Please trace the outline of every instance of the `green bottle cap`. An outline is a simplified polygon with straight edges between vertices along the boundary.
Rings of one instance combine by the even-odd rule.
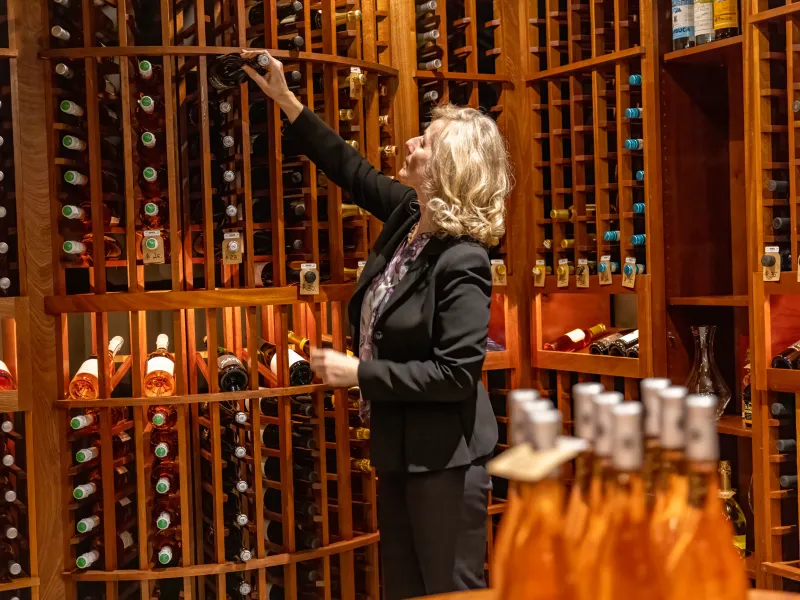
[[[63,137],[62,142],[63,146],[67,148],[71,148],[74,143],[75,138],[69,135],[67,135]]]
[[[78,417],[73,417],[70,422],[72,429],[77,430],[82,428],[83,426],[82,420]]]
[[[155,135],[150,132],[144,132],[141,137],[142,144],[146,147],[153,147],[155,144]]]
[[[84,555],[80,555],[76,560],[76,566],[81,569],[85,569],[88,565],[88,561]]]
[[[153,102],[152,98],[149,96],[144,96],[140,99],[140,103],[143,108],[147,110],[152,108],[154,103]]]
[[[170,486],[168,479],[162,476],[158,481],[156,485],[156,489],[159,493],[163,494],[169,492]]]
[[[167,529],[170,525],[170,519],[167,513],[162,513],[157,520],[157,526],[159,530],[163,530]]]
[[[77,523],[77,531],[80,533],[85,533],[93,528],[90,525],[90,519],[83,519]]]
[[[61,111],[66,113],[70,111],[71,110],[72,102],[67,100],[63,100],[60,104],[60,109]]]
[[[139,62],[139,70],[141,74],[145,75],[149,75],[152,70],[152,64],[147,60],[143,60]]]
[[[65,171],[64,177],[65,181],[70,184],[74,183],[77,178],[76,172],[71,170],[66,172]]]
[[[148,250],[155,250],[157,247],[157,241],[153,238],[149,238],[145,241],[145,245]],[[153,422],[157,426],[163,425],[163,417],[160,418],[162,422],[157,424],[155,416]]]
[[[65,241],[63,245],[63,248],[66,253],[70,253],[73,252],[73,248],[74,246],[73,242],[69,241]]]
[[[157,445],[155,449],[155,455],[159,458],[163,458],[167,456],[169,452],[169,446],[165,443],[162,442]]]
[[[73,497],[76,499],[82,499],[85,497],[85,493],[81,486],[79,486],[73,489]]]
[[[159,426],[163,425],[165,423],[166,419],[165,415],[161,411],[154,414],[152,421],[154,425]],[[148,239],[147,241],[148,243],[156,240]],[[148,247],[153,248],[148,245]]]
[[[172,559],[172,551],[170,547],[165,547],[160,550],[158,554],[159,562],[165,565],[170,563]]]
[[[146,181],[151,182],[155,181],[157,178],[157,173],[155,169],[151,167],[146,167],[143,171],[143,176]]]
[[[149,216],[156,216],[158,213],[158,206],[152,202],[147,202],[144,207],[145,214]]]
[[[80,463],[86,462],[91,459],[91,455],[90,453],[85,451],[86,450],[79,450],[76,454],[76,460]]]

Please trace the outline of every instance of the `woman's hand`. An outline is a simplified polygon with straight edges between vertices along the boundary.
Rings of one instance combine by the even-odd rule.
[[[311,367],[315,374],[322,379],[324,383],[337,387],[350,387],[358,385],[358,375],[359,359],[331,349],[324,348],[311,350]]]
[[[303,105],[289,89],[285,78],[283,64],[274,58],[265,50],[243,50],[240,55],[243,59],[250,60],[261,54],[266,54],[270,59],[266,69],[267,73],[263,76],[249,65],[244,65],[243,69],[248,75],[268,97],[275,101],[286,114],[291,124],[303,110]]]

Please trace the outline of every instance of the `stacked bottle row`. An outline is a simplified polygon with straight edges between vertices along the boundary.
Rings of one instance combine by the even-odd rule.
[[[179,164],[169,156],[175,144],[170,129],[176,121],[166,113],[172,84],[163,77],[163,57],[150,57],[129,63],[129,71],[137,74],[129,85],[136,107],[130,130],[121,131],[120,70],[117,60],[104,60],[94,74],[105,90],[99,105],[101,184],[95,185],[92,174],[98,165],[90,153],[85,88],[86,75],[80,61],[61,61],[55,65],[58,105],[57,133],[61,168],[61,230],[64,267],[88,267],[101,257],[93,254],[98,225],[103,229],[105,266],[110,269],[106,283],[108,291],[127,289],[124,276],[113,268],[132,268],[126,257],[134,250],[137,264],[146,266],[145,289],[174,289],[174,284],[157,265],[186,259],[186,276],[195,288],[212,287],[206,268],[206,253],[215,253],[215,281],[229,279],[238,285],[273,286],[279,278],[272,265],[286,263],[286,282],[298,284],[301,263],[316,262],[323,282],[331,278],[331,257],[341,251],[344,263],[343,280],[354,280],[359,262],[367,258],[368,236],[364,212],[344,199],[341,209],[328,199],[328,182],[300,153],[295,141],[285,138],[280,146],[272,119],[277,110],[251,82],[248,92],[252,102],[245,108],[239,84],[246,80],[238,56],[226,55],[212,61],[209,68],[208,121],[197,99],[202,86],[197,69],[190,69],[178,83],[186,92],[179,121],[185,128],[181,143],[188,146],[188,159]],[[360,98],[367,78],[366,72],[341,72],[338,81],[340,96],[338,118],[340,131],[356,149],[364,147],[364,115]],[[286,74],[301,99],[311,105],[324,93],[324,76],[307,65],[289,63]],[[394,173],[395,149],[389,111],[389,81],[378,85],[383,114],[379,115],[382,165],[385,172]],[[134,171],[134,244],[129,244],[124,183],[126,167]],[[253,271],[230,274],[228,256],[253,255]],[[182,207],[179,202],[172,171],[186,172],[188,180]],[[342,241],[330,240],[329,214],[342,218]],[[103,225],[93,222],[94,194],[102,194]],[[276,167],[273,150],[282,146],[283,158],[276,165],[281,170],[280,186],[270,174]],[[134,156],[129,163],[124,158],[124,136],[129,134]],[[77,291],[87,291],[88,278],[71,276]],[[250,137],[243,140],[242,111],[249,115]],[[210,216],[206,200],[205,170],[210,170]],[[204,222],[212,222],[213,244],[206,243]],[[286,225],[280,233],[271,229],[276,220]],[[205,124],[208,128],[210,153],[205,152]],[[263,57],[250,61],[263,71]],[[249,222],[253,224],[252,238],[248,239]],[[308,224],[317,220],[317,230]]]
[[[645,173],[644,168],[644,112],[642,108],[641,78],[633,66],[622,65],[617,71],[623,75],[620,85],[612,74],[598,72],[533,84],[538,101],[534,106],[542,131],[534,134],[533,164],[541,179],[542,214],[537,220],[538,238],[537,249],[538,259],[533,273],[570,278],[585,270],[592,274],[607,273],[629,275],[646,273]],[[592,97],[597,97],[597,108],[593,106]]]
[[[30,572],[30,549],[31,533],[28,527],[29,508],[26,441],[28,421],[24,413],[0,413],[0,582],[7,583],[27,576]],[[7,384],[14,382],[6,372],[3,389],[16,389]]]
[[[790,76],[787,81],[787,46],[786,29],[782,21],[769,23],[765,26],[760,43],[765,49],[759,56],[759,66],[762,76],[759,83],[761,90],[759,99],[762,122],[760,129],[763,150],[761,163],[762,175],[761,205],[764,225],[761,234],[765,253],[762,257],[762,266],[770,268],[778,268],[782,271],[796,271],[796,248],[792,247],[797,240],[797,227],[791,218],[794,199],[791,188],[792,176],[790,162],[797,149],[790,146],[795,133],[789,131],[800,117],[800,97],[792,89],[793,83]],[[789,103],[785,93],[788,88]]]
[[[738,0],[672,0],[672,46],[675,51],[728,38],[739,35],[740,27]]]
[[[322,52],[360,59],[363,53],[361,34],[362,11],[358,9],[339,11],[328,17],[312,3],[296,1],[280,3],[273,10],[270,3],[259,0],[245,0],[241,15],[238,8],[243,4],[234,0],[224,0],[215,11],[201,4],[175,2],[173,7],[164,6],[172,2],[151,2],[144,0],[131,0],[125,4],[124,15],[115,2],[103,0],[52,0],[50,11],[50,45],[57,48],[166,45],[169,40],[162,39],[162,16],[174,12],[181,26],[174,34],[174,44],[195,46],[231,46],[259,48],[276,48],[289,51]],[[332,49],[325,49],[323,41],[323,29],[329,25],[335,28],[335,42]],[[86,11],[93,25],[94,39],[84,37],[82,24]],[[121,43],[120,29],[124,21],[125,41]],[[387,15],[373,15],[373,19],[383,19]],[[199,21],[205,24],[201,29],[196,26]]]
[[[462,3],[447,3],[440,0],[427,0],[423,2],[417,2],[415,7],[416,21],[417,66],[420,71],[446,70],[451,72],[496,74],[497,70],[496,61],[501,54],[500,44],[497,40],[501,23],[492,3],[485,3],[474,0],[466,0]]]
[[[559,439],[562,418],[549,400],[541,400],[533,389],[511,392],[513,442],[528,444],[539,452],[571,448],[577,453],[574,484],[568,494],[558,468],[534,482],[521,483],[512,493],[497,542],[493,584],[503,598],[583,598],[598,594],[610,597],[679,597],[717,589],[723,596],[745,599],[747,587],[744,566],[746,520],[730,489],[730,464],[719,459],[715,396],[690,395],[665,379],[649,379],[642,381],[642,402],[624,402],[621,392],[606,392],[600,383],[582,383],[572,387],[576,438]],[[534,548],[539,560],[529,560]]]
[[[539,69],[552,68],[627,49],[640,45],[640,5],[634,0],[623,4],[616,8],[613,2],[606,0],[595,3],[593,18],[589,2],[572,3],[562,0],[553,7],[537,0],[528,0],[530,14],[528,31],[529,51],[540,60]]]
[[[14,160],[15,154],[12,119],[11,74],[11,62],[15,59],[1,58],[0,63],[0,89],[4,90],[0,96],[0,296],[16,296],[20,294],[19,258],[18,247]],[[0,47],[9,48],[8,18],[6,2],[0,3]]]

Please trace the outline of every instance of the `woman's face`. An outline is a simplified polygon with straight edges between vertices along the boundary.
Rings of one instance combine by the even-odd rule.
[[[428,165],[431,155],[431,149],[432,141],[436,136],[440,134],[444,127],[444,121],[440,119],[434,121],[426,130],[422,136],[418,136],[410,139],[406,142],[407,154],[403,165],[398,174],[398,178],[402,183],[419,190],[426,176]]]

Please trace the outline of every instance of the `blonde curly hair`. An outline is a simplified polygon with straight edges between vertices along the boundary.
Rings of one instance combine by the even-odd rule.
[[[446,104],[434,108],[431,119],[445,121],[444,129],[433,139],[430,159],[422,190],[429,199],[426,208],[439,234],[453,236],[468,236],[488,246],[497,245],[505,232],[505,201],[513,186],[510,164],[505,142],[494,120],[477,110]]]

